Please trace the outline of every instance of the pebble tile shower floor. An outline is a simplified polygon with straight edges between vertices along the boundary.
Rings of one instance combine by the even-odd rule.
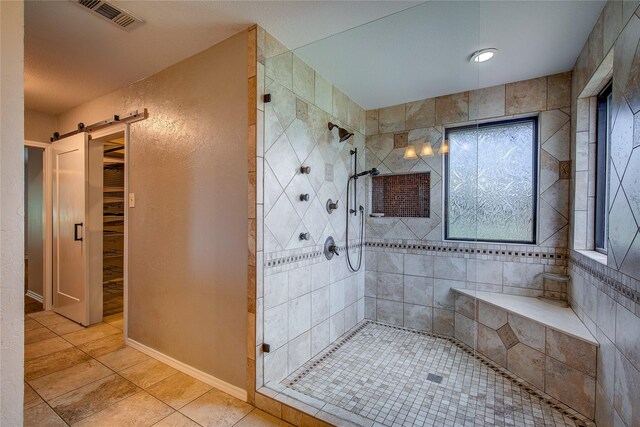
[[[375,422],[374,426],[569,426],[584,425],[586,419],[574,420],[537,396],[528,392],[512,379],[504,377],[450,340],[411,330],[365,321],[346,334],[337,344],[307,363],[282,382],[286,387],[339,407]]]

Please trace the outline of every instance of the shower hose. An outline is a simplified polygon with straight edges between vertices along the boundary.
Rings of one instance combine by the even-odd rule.
[[[354,185],[358,185],[353,176],[349,178],[347,185],[347,192],[346,196],[347,202],[345,205],[346,207],[346,242],[345,247],[347,262],[348,266],[352,272],[357,272],[361,268],[362,258],[362,251],[364,231],[364,208],[360,205],[359,211],[361,219],[360,226],[360,232],[359,253],[358,262],[355,268],[352,263],[350,258],[349,245],[349,222],[350,213],[348,203],[349,199],[350,201],[349,194],[350,184],[351,180],[354,180]],[[354,212],[356,207],[354,204]],[[356,203],[357,206],[357,200]]]

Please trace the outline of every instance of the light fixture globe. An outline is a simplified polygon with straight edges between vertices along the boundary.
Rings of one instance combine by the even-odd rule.
[[[482,63],[487,61],[493,58],[498,51],[497,49],[493,48],[485,48],[487,49],[482,49],[475,52],[470,56],[470,61],[476,63]]]

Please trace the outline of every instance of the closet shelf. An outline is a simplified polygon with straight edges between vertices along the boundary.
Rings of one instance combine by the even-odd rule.
[[[106,193],[120,193],[120,192],[124,193],[124,187],[112,187],[106,186],[104,187],[103,188],[103,192]]]
[[[105,196],[103,199],[103,203],[106,204],[123,203],[124,201],[124,197]]]
[[[103,163],[106,164],[124,164],[125,162],[126,161],[122,158],[116,158],[108,157],[104,157],[103,159]]]

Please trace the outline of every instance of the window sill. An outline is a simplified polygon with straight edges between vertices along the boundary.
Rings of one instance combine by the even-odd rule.
[[[586,250],[577,250],[575,251],[579,253],[606,266],[607,266],[607,255],[601,253],[596,251]]]

